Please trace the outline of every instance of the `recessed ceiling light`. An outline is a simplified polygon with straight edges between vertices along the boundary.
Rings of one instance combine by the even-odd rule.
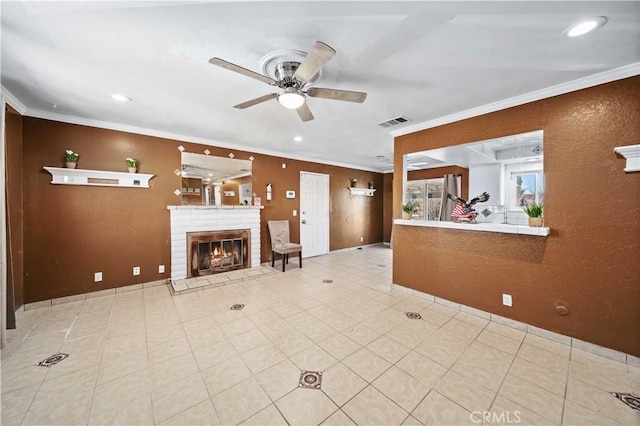
[[[585,34],[595,30],[603,26],[607,22],[607,18],[603,16],[599,16],[585,20],[573,25],[566,30],[566,35],[569,37],[577,37]]]
[[[113,100],[120,102],[132,102],[132,99],[122,94],[114,94],[111,96]]]
[[[208,176],[213,176],[213,174],[211,173],[209,173]]]
[[[296,136],[293,138],[295,142],[300,142],[304,139],[300,136]]]

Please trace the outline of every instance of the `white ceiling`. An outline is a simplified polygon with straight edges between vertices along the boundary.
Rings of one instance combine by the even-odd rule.
[[[393,159],[393,136],[377,123],[402,115],[413,120],[394,130],[640,62],[640,1],[543,2],[539,1],[487,2],[316,1],[296,2],[247,1],[197,2],[178,1],[144,2],[115,1],[97,2],[1,2],[2,22],[2,86],[24,105],[26,115],[141,131],[217,145],[372,170],[389,170]],[[240,111],[231,106],[273,91],[271,86],[207,63],[214,55],[260,73],[260,58],[281,48],[308,51],[318,39],[338,51],[314,86],[368,92],[368,97],[362,105],[316,98],[307,99],[316,120],[303,124],[295,113],[271,101]],[[591,16],[607,16],[607,25],[581,38],[570,39],[561,34],[571,23]],[[133,99],[132,103],[115,103],[109,95],[122,92]],[[294,142],[293,136],[302,136],[302,142]]]

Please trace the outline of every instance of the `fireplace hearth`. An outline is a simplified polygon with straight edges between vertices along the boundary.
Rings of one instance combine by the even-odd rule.
[[[250,266],[250,230],[246,229],[236,230],[193,232],[187,232],[187,264],[188,277],[196,277],[246,268]]]

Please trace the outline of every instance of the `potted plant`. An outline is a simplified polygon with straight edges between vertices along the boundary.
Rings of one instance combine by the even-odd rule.
[[[543,205],[534,203],[527,205],[523,206],[524,211],[528,216],[529,226],[534,227],[541,227],[543,224]]]
[[[403,219],[410,219],[412,218],[412,214],[415,210],[415,206],[410,202],[406,203],[407,204],[402,205],[403,215]]]
[[[79,155],[72,150],[66,150],[64,156],[66,168],[75,169],[78,161]]]
[[[136,173],[137,171],[137,164],[138,164],[137,160],[136,160],[132,158],[126,158],[126,162],[128,167],[128,171],[131,173]]]

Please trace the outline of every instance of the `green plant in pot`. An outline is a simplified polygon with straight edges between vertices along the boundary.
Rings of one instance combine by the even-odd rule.
[[[415,209],[415,206],[410,202],[407,203],[402,205],[403,215],[403,219],[411,219],[413,213]]]
[[[129,157],[125,159],[125,160],[127,164],[128,170],[131,173],[136,173],[137,169],[138,161],[135,159]]]
[[[529,217],[529,226],[534,227],[541,227],[543,224],[543,205],[534,203],[523,206],[523,209]]]
[[[72,150],[66,150],[64,156],[65,164],[67,168],[71,168],[72,169],[76,168],[77,162],[79,158],[79,154],[75,152]]]

